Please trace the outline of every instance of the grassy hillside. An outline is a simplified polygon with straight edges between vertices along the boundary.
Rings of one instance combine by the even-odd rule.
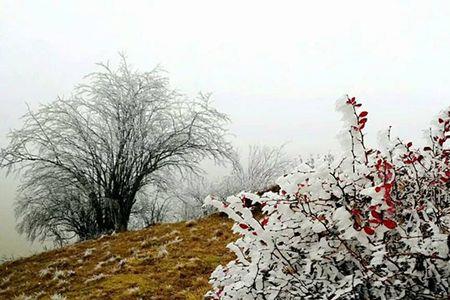
[[[195,221],[156,225],[144,230],[122,233],[76,244],[30,257],[0,265],[0,299],[61,299],[65,298],[70,299],[201,299],[209,288],[208,279],[210,274],[218,264],[225,264],[234,258],[225,246],[235,238],[230,230],[231,222],[222,216],[214,215],[207,218]]]

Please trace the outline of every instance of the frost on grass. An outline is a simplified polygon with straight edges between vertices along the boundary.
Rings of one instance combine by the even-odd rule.
[[[195,220],[190,220],[186,222],[185,225],[187,227],[191,227],[195,226],[198,222]]]
[[[109,259],[105,262],[110,263],[117,261],[117,260],[121,258],[117,256],[110,256],[112,257],[108,258]]]
[[[162,258],[168,255],[169,253],[166,247],[166,245],[161,245],[163,246],[158,247],[157,258]]]
[[[93,251],[96,249],[94,248],[89,248],[85,250],[83,257],[88,258],[86,257],[90,257],[93,253]]]
[[[97,270],[101,269],[107,262],[106,261],[102,261],[98,263],[97,263],[94,269]]]
[[[50,298],[50,300],[66,300],[67,298],[65,296],[58,294],[53,294]]]
[[[108,276],[104,275],[106,274],[101,273],[96,275],[95,275],[91,277],[86,280],[85,279],[85,283],[88,283],[98,281]]]
[[[23,294],[14,297],[13,299],[16,300],[34,300],[34,297],[30,296],[25,295],[27,294],[21,293]]]
[[[39,277],[42,278],[46,277],[52,273],[52,268],[43,268],[45,269],[41,269],[38,274]]]
[[[134,295],[138,294],[140,290],[139,286],[135,286],[137,287],[132,287],[127,289],[127,293],[130,295]]]
[[[63,279],[59,279],[57,283],[57,287],[66,287],[69,283],[67,280]]]
[[[218,240],[218,237],[216,236],[214,236],[210,238],[209,237],[208,242],[213,242]]]
[[[52,280],[57,280],[65,278],[67,276],[67,272],[63,270],[55,270],[54,274],[53,272],[53,276]]]
[[[10,283],[11,279],[14,274],[15,273],[12,273],[7,276],[1,279],[0,286],[0,287],[4,287],[5,286],[9,283]]]
[[[178,236],[176,236],[175,239],[171,240],[166,243],[166,246],[178,243],[179,243],[184,239],[182,239]]]
[[[9,286],[5,288],[1,288],[0,291],[0,295],[8,292],[9,290],[10,292],[10,287]]]
[[[121,268],[123,268],[126,264],[126,259],[121,259],[118,263],[118,267]]]

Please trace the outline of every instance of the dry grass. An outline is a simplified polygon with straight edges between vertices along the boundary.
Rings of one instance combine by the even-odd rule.
[[[0,266],[0,299],[12,299],[30,295],[32,299],[49,299],[53,295],[58,294],[73,299],[201,299],[209,288],[208,277],[218,264],[225,264],[234,257],[225,246],[235,238],[231,232],[231,222],[222,216],[214,215],[207,218],[196,221],[157,225],[140,231],[128,232],[84,242],[4,264]]]

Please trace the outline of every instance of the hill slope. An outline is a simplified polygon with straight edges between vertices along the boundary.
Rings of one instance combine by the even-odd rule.
[[[127,232],[79,243],[0,265],[0,299],[51,299],[61,299],[58,295],[64,296],[69,299],[201,299],[209,288],[208,277],[218,264],[225,264],[234,257],[225,246],[235,238],[230,230],[232,222],[223,217],[215,215],[195,221],[156,225],[144,230]]]

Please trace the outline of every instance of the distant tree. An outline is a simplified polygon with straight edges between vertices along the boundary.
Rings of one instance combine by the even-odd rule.
[[[0,166],[12,170],[21,170],[26,173],[16,212],[20,218],[19,227],[33,239],[49,230],[55,230],[54,235],[64,234],[65,228],[43,224],[42,214],[58,224],[66,224],[70,214],[82,214],[88,221],[83,226],[94,226],[88,232],[95,234],[116,230],[121,231],[127,230],[129,220],[139,192],[147,185],[158,185],[167,181],[164,174],[173,173],[200,172],[199,162],[207,158],[212,159],[219,163],[233,159],[232,145],[226,140],[228,117],[211,106],[210,96],[201,94],[195,99],[191,99],[170,88],[168,80],[159,68],[149,72],[139,72],[131,69],[123,56],[118,69],[111,69],[108,64],[99,64],[100,70],[87,76],[82,84],[78,85],[70,97],[58,99],[50,104],[42,105],[35,111],[30,110],[24,117],[23,128],[11,131],[9,145],[1,151]],[[55,210],[47,210],[51,202]],[[46,174],[43,179],[39,174]],[[34,188],[40,193],[33,193]],[[42,227],[35,229],[36,224]]]
[[[131,213],[130,223],[131,227],[137,229],[147,227],[165,221],[169,216],[169,212],[174,211],[171,208],[171,200],[173,200],[171,194],[166,192],[159,189],[148,192],[140,192]]]
[[[181,219],[191,219],[201,217],[209,214],[215,210],[210,206],[204,206],[204,199],[209,195],[214,195],[216,199],[220,199],[225,200],[228,196],[233,195],[241,191],[246,191],[259,192],[274,185],[278,177],[285,175],[295,167],[296,161],[288,156],[285,152],[283,146],[278,147],[260,146],[254,145],[249,147],[247,161],[237,160],[234,165],[230,175],[224,177],[216,181],[211,181],[202,176],[192,176],[176,188],[176,198],[181,201]]]
[[[209,180],[203,176],[194,175],[184,178],[177,187],[174,187],[173,192],[174,197],[179,201],[178,215],[181,220],[188,220],[206,216],[215,210],[210,206],[208,207],[203,207],[204,200],[208,195],[213,194],[217,195],[221,193],[219,184],[216,183]]]
[[[221,198],[225,198],[241,191],[248,191],[257,192],[269,187],[271,185],[273,185],[278,177],[285,175],[295,167],[295,160],[289,157],[284,150],[284,146],[274,147],[253,145],[249,147],[247,162],[239,161],[234,166],[232,173],[221,181],[219,189]]]

